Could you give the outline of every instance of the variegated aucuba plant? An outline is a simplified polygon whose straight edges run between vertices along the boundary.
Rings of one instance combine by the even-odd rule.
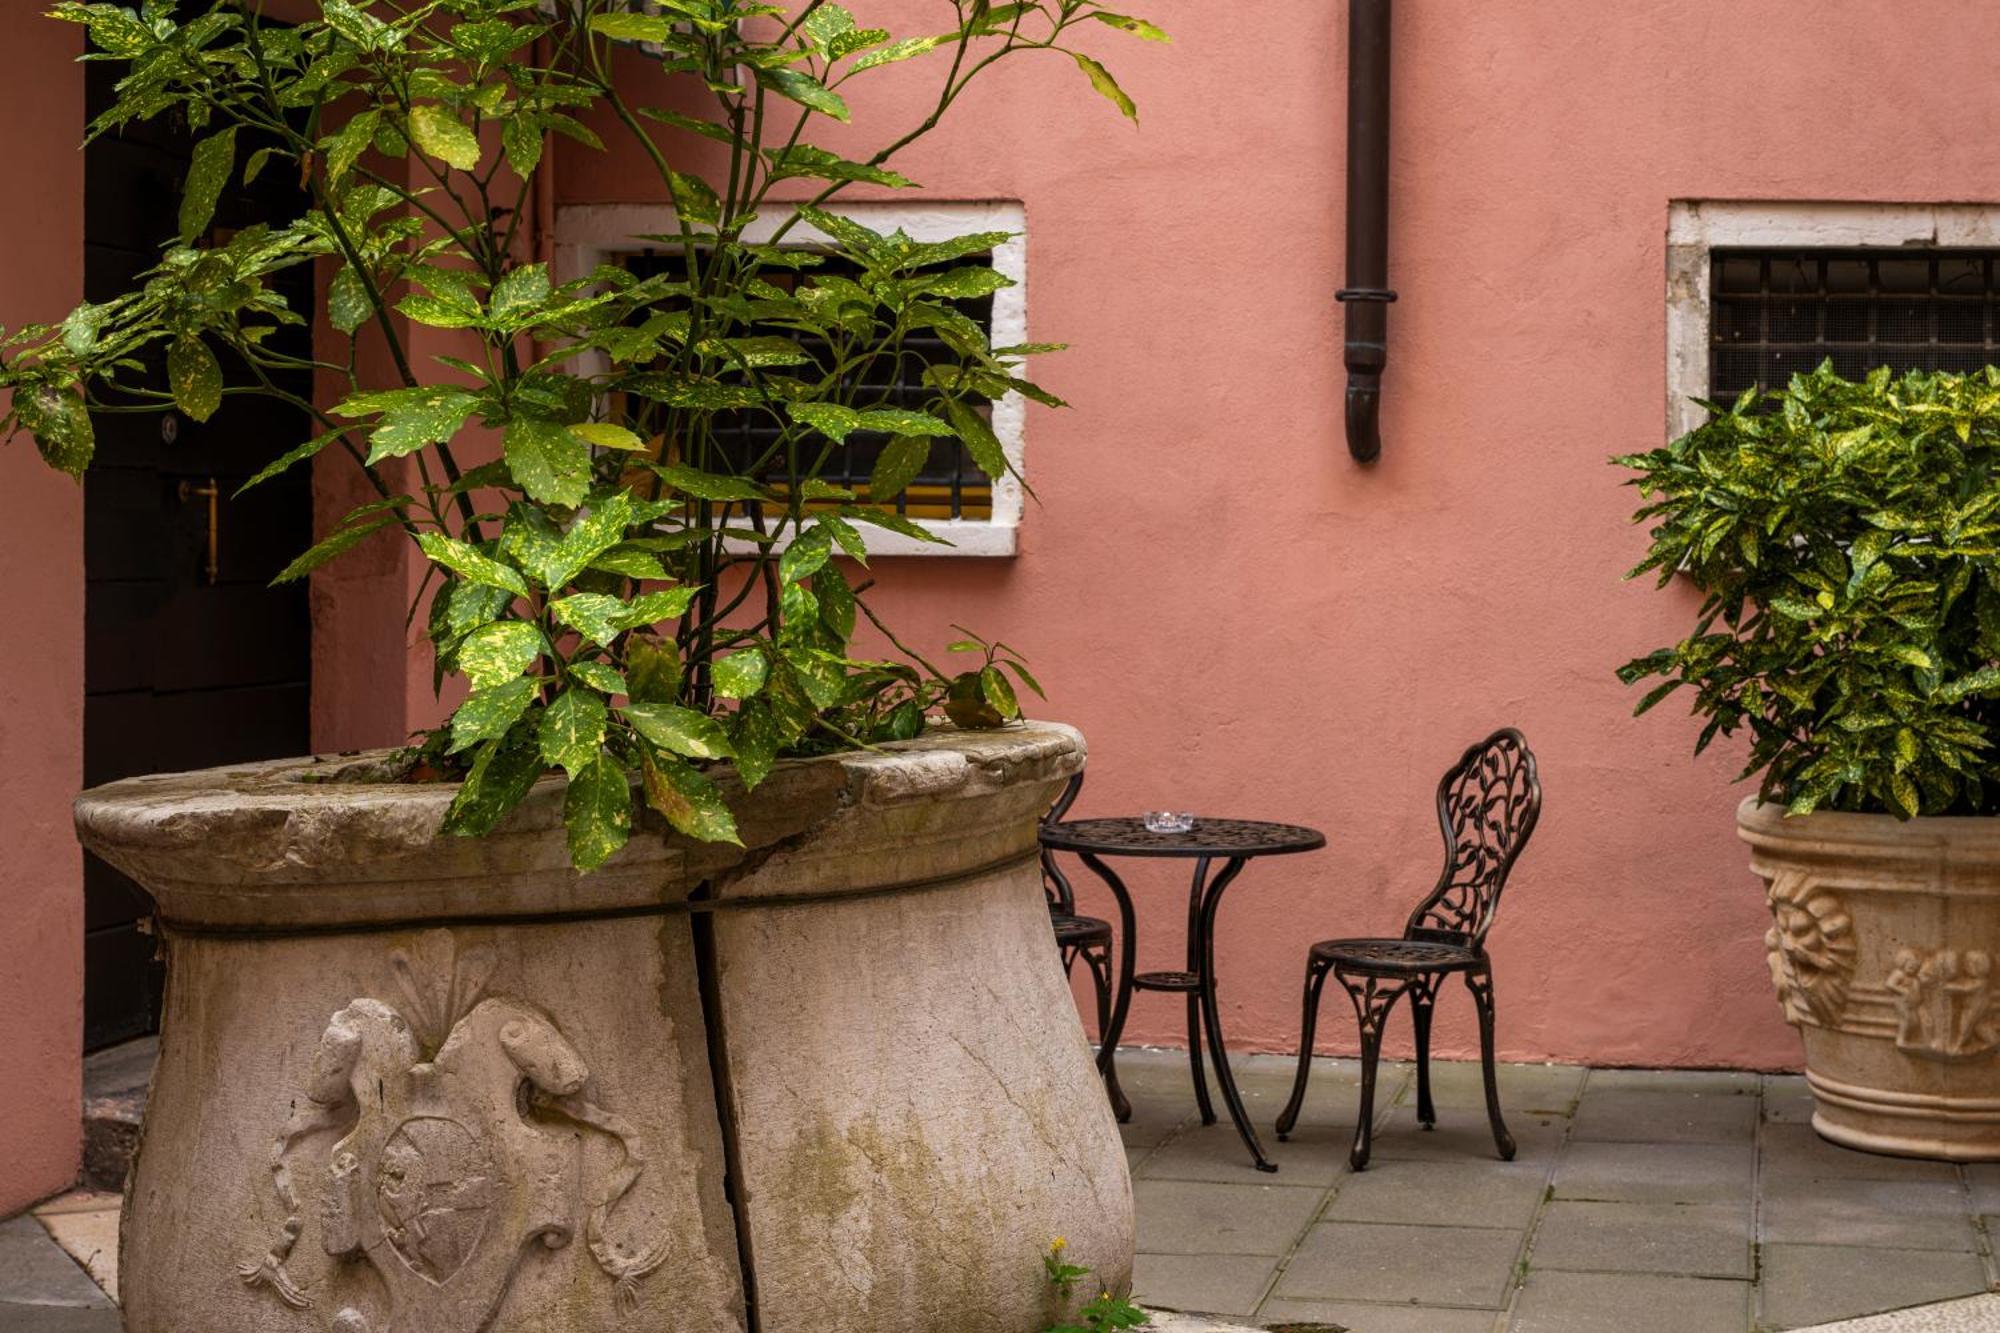
[[[1703,725],[1697,752],[1719,735],[1749,734],[1747,776],[1761,776],[1760,797],[1802,813],[1823,809],[1914,815],[2000,813],[2000,757],[1995,748],[2000,676],[2000,371],[1892,374],[1883,368],[1854,384],[1824,365],[1776,391],[1744,393],[1732,406],[1709,405],[1708,422],[1662,448],[1618,459],[1648,498],[1636,520],[1653,524],[1650,551],[1631,576],[1655,571],[1662,586],[1684,574],[1704,596],[1692,633],[1621,668],[1627,684],[1659,678],[1637,706],[1641,713],[1684,686]]]
[[[1128,117],[1133,103],[1086,46],[1091,34],[1165,40],[1156,27],[1088,0],[939,0],[940,30],[901,38],[825,0],[317,0],[295,26],[263,22],[259,0],[121,5],[61,0],[52,16],[85,26],[96,59],[122,62],[116,103],[90,127],[98,135],[153,117],[180,116],[197,137],[176,239],[128,293],[6,340],[0,387],[13,390],[6,428],[28,432],[52,466],[80,475],[91,461],[93,410],[174,410],[205,421],[229,393],[272,393],[312,416],[322,433],[270,462],[250,487],[329,449],[347,453],[377,493],[282,573],[296,579],[380,531],[399,528],[429,562],[428,625],[440,676],[463,675],[471,692],[423,757],[462,782],[446,826],[469,836],[490,831],[552,767],[567,773],[566,822],[573,863],[594,869],[629,838],[636,769],[645,801],[693,838],[736,840],[734,818],[706,767],[724,760],[753,788],[781,756],[913,737],[939,707],[967,726],[1017,718],[1013,677],[1041,692],[1014,654],[964,639],[980,666],[948,675],[898,646],[896,660],[862,660],[849,651],[858,616],[874,616],[839,556],[865,566],[870,528],[933,538],[892,506],[938,447],[962,447],[990,478],[1011,466],[980,405],[1009,394],[1062,406],[1023,374],[1024,359],[1054,346],[996,347],[954,303],[1009,285],[983,258],[1005,233],[924,244],[866,229],[828,207],[852,183],[908,188],[893,159],[936,127],[971,82],[1018,55],[1059,55]],[[551,134],[602,150],[596,127],[613,126],[672,196],[678,272],[646,277],[612,266],[564,284],[523,254],[522,222]],[[928,115],[858,160],[813,144],[815,123],[849,120],[848,87],[898,73],[937,89]],[[267,171],[296,172],[311,202],[300,218],[203,243],[224,187]],[[918,331],[945,344],[920,406],[885,401],[881,375]],[[823,479],[844,438],[859,431],[891,436],[862,493]],[[284,269],[323,263],[334,271],[322,310],[290,310],[271,280]],[[775,431],[761,458],[732,457],[717,441],[718,417],[749,413]],[[464,332],[473,354],[421,361],[408,350],[405,322]],[[269,343],[277,326],[304,322],[335,331],[302,363]],[[346,387],[323,403],[285,393],[273,372],[306,369]],[[826,251],[778,244],[807,223],[859,276],[816,275]],[[675,106],[632,92],[643,59],[663,67]],[[366,383],[357,349],[366,338],[387,349],[393,380]],[[505,442],[497,461],[460,466],[475,427]],[[776,207],[783,220],[774,242],[745,241],[747,224]],[[250,383],[225,383],[224,361],[249,367]]]

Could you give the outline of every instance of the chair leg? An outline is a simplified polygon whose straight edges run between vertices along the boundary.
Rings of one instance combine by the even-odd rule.
[[[1430,1043],[1435,992],[1435,977],[1425,976],[1414,981],[1411,986],[1412,1012],[1415,1042],[1417,1089],[1417,1116],[1420,1127],[1425,1130],[1434,1129],[1436,1120],[1430,1081]]]
[[[1084,958],[1091,971],[1096,992],[1101,1068],[1108,1098],[1117,1120],[1121,1123],[1131,1120],[1132,1109],[1119,1084],[1115,1066],[1115,1049],[1109,1041],[1112,1005],[1113,965],[1108,945],[1098,951],[1085,951]]]
[[[1355,1140],[1349,1158],[1351,1168],[1357,1172],[1365,1169],[1371,1155],[1375,1086],[1382,1039],[1388,1015],[1408,984],[1404,980],[1372,977],[1352,978],[1337,973],[1353,1001],[1360,1029],[1362,1063],[1360,1097]]]
[[[1466,983],[1472,994],[1477,1008],[1481,1038],[1484,1085],[1488,1114],[1497,1150],[1502,1160],[1513,1160],[1517,1150],[1515,1141],[1504,1123],[1498,1098],[1494,1018],[1494,993],[1490,970],[1481,969],[1465,973]]]
[[[1323,988],[1330,966],[1309,956],[1303,993],[1303,1009],[1298,1067],[1291,1095],[1276,1124],[1276,1133],[1280,1141],[1286,1140],[1300,1115],[1311,1071],[1317,1019]]]
[[[1201,1031],[1202,1024],[1201,1003],[1198,993],[1190,992],[1187,999],[1189,1050],[1194,1085],[1202,1125],[1214,1125],[1217,1119],[1210,1097],[1203,1058]]]

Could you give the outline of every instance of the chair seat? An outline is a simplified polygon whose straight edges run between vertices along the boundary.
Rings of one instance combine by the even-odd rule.
[[[1443,942],[1394,938],[1354,938],[1324,941],[1314,944],[1310,951],[1313,958],[1331,964],[1338,970],[1370,972],[1381,974],[1408,974],[1462,970],[1473,966],[1482,960],[1483,955],[1471,947]]]
[[[1061,914],[1051,912],[1051,921],[1058,944],[1063,947],[1071,947],[1110,942],[1112,935],[1112,928],[1109,922],[1101,919],[1075,915]]]

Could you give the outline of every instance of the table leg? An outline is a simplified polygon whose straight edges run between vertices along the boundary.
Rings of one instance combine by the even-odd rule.
[[[1205,1020],[1201,991],[1188,992],[1186,999],[1189,1056],[1193,1083],[1202,1124],[1206,1126],[1215,1124],[1217,1119],[1210,1096],[1203,1062],[1202,1045],[1202,1027]],[[1198,978],[1204,975],[1204,951],[1202,933],[1202,906],[1211,858],[1202,857],[1197,860],[1190,889],[1187,935],[1187,972]]]
[[[1136,970],[1136,927],[1135,912],[1129,890],[1112,869],[1095,855],[1081,853],[1079,859],[1111,889],[1120,913],[1120,967],[1113,1010],[1109,1024],[1100,1034],[1098,1062],[1116,1118],[1122,1123],[1131,1120],[1132,1108],[1118,1082],[1115,1065],[1115,1053],[1127,1018],[1132,992],[1132,980]]]
[[[1231,858],[1203,895],[1200,922],[1201,965],[1198,970],[1201,980],[1200,998],[1218,1083],[1222,1092],[1224,1103],[1259,1171],[1276,1172],[1278,1167],[1267,1159],[1245,1111],[1230,1068],[1224,1043],[1216,991],[1213,932],[1217,907],[1223,893],[1244,866],[1245,858]]]

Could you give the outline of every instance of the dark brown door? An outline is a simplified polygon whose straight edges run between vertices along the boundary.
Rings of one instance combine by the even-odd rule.
[[[85,780],[93,785],[132,775],[305,753],[309,747],[310,621],[305,586],[268,587],[269,579],[311,542],[310,469],[302,467],[233,501],[228,497],[260,468],[312,432],[305,413],[262,398],[230,397],[207,423],[154,414],[99,413],[95,420],[99,454],[85,482],[86,610]],[[100,302],[127,289],[177,230],[179,199],[194,140],[184,127],[161,122],[102,137],[86,150],[86,296]],[[151,938],[140,930],[149,902],[125,876],[93,857],[86,857],[86,1049],[95,1049],[157,1029],[162,977]],[[219,207],[215,226],[223,233],[296,215],[304,205],[282,162],[274,161],[251,190],[234,185]],[[119,66],[91,64],[87,98],[93,118],[109,101]],[[310,351],[310,335],[293,331],[283,348],[300,356]],[[309,375],[293,374],[288,389],[305,398],[313,392]],[[229,383],[249,382],[246,369],[224,363]],[[291,305],[305,310],[310,294],[292,290]],[[148,382],[166,382],[157,365]]]

